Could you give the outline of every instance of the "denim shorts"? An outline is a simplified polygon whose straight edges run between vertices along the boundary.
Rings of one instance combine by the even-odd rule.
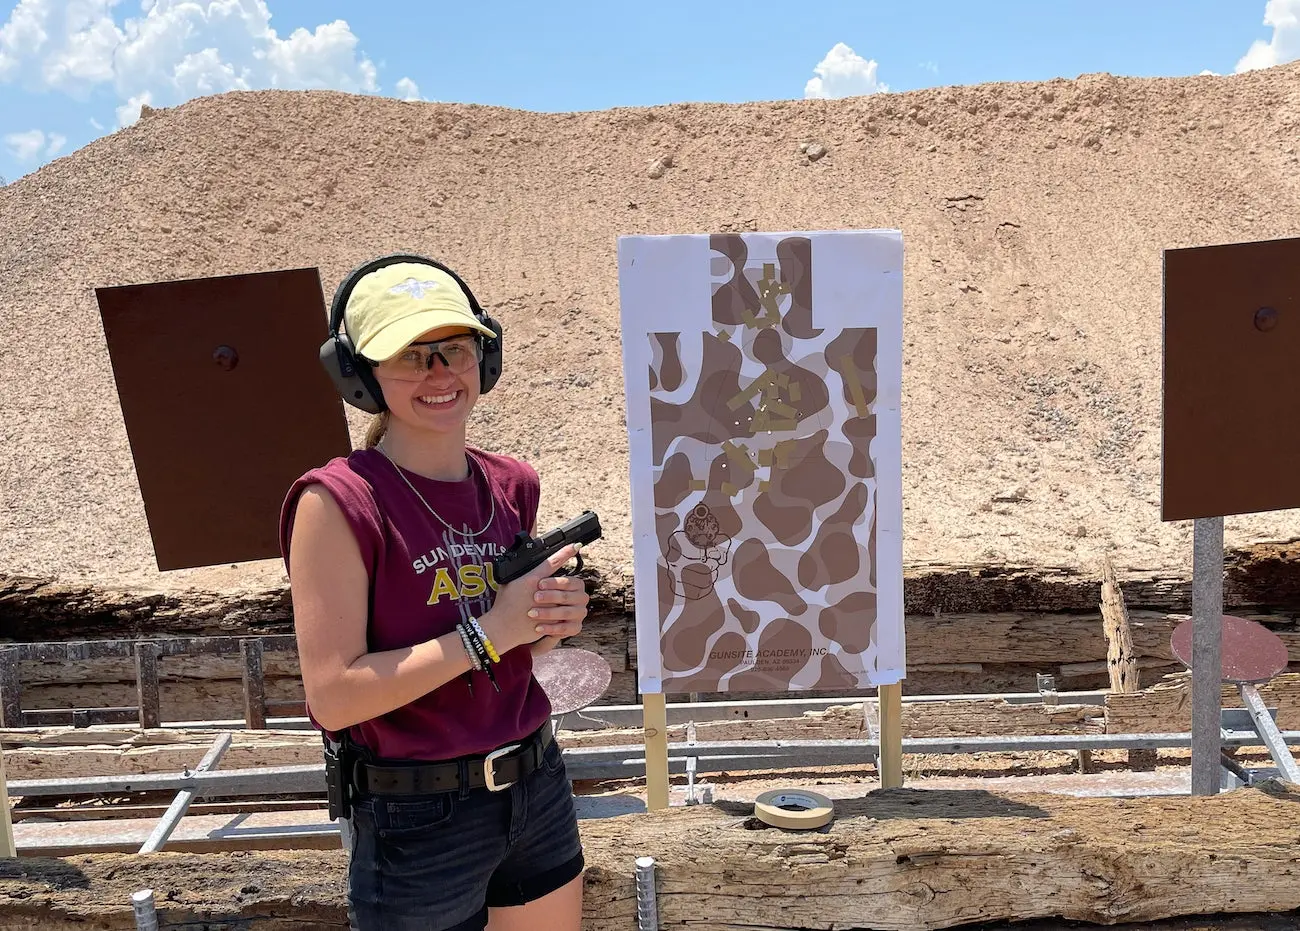
[[[582,873],[585,866],[570,783],[558,743],[549,742],[539,767],[526,778],[499,792],[478,788],[414,796],[368,795],[354,800],[350,825],[348,913],[351,931],[480,931],[487,926],[488,907],[521,906],[560,888]]]

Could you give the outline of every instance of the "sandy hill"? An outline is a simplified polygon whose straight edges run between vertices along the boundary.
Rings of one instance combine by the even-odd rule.
[[[279,562],[157,574],[93,293],[95,286],[318,265],[327,294],[358,260],[402,248],[439,256],[460,270],[508,327],[508,375],[475,416],[474,440],[533,460],[544,477],[543,524],[591,506],[600,512],[609,536],[590,556],[616,590],[626,584],[630,559],[615,249],[619,234],[900,227],[906,244],[905,492],[907,564],[1091,568],[1108,547],[1123,571],[1187,571],[1191,526],[1159,521],[1161,249],[1300,235],[1300,63],[1238,76],[1138,80],[1099,75],[1047,82],[945,88],[870,97],[545,114],[316,92],[231,93],[156,112],[0,190],[0,314],[5,391],[0,392],[0,580],[21,598],[21,576],[146,594],[192,587],[232,595],[281,591]],[[1300,517],[1286,511],[1228,521],[1229,544],[1297,536]],[[358,443],[367,418],[350,420]]]

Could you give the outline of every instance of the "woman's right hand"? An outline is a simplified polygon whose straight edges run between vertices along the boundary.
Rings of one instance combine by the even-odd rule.
[[[479,622],[499,654],[503,654],[514,648],[535,642],[543,636],[538,626],[556,621],[541,620],[529,614],[538,607],[537,594],[541,580],[552,575],[579,552],[576,544],[570,544],[559,550],[527,574],[498,587],[492,607],[486,614],[479,618]],[[580,615],[585,614],[585,596],[582,604],[574,610]]]

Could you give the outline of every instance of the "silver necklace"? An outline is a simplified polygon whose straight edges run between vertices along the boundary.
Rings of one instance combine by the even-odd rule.
[[[495,497],[491,492],[490,484],[485,472],[480,464],[480,469],[483,473],[485,486],[487,487],[490,504],[490,512],[486,523],[480,530],[472,532],[455,528],[439,515],[410,481],[398,465],[381,445],[375,446],[381,453],[393,466],[399,476],[416,496],[430,513],[451,532],[468,538],[480,536],[491,526],[495,515]],[[467,453],[467,459],[474,463],[474,457]]]

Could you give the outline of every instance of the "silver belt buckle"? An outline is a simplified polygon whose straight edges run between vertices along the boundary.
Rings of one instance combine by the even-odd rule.
[[[514,784],[513,782],[499,783],[495,779],[494,763],[496,759],[522,747],[522,744],[517,743],[496,749],[488,753],[484,760],[484,779],[487,790],[494,792],[504,790]]]

